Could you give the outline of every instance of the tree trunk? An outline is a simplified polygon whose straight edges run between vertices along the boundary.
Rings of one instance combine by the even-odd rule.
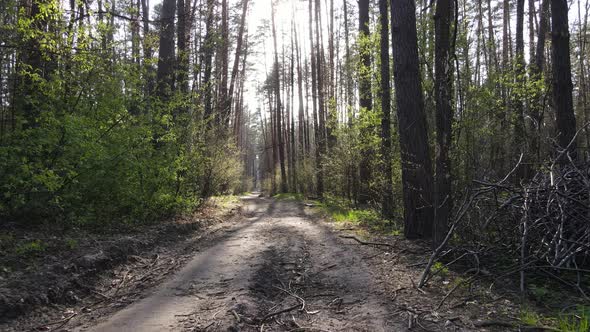
[[[536,17],[535,10],[535,0],[528,0],[528,15],[529,21],[528,19],[529,31],[529,62],[532,63],[535,56],[535,30],[534,26]]]
[[[273,2],[271,11],[273,43],[274,47],[274,55],[275,65],[274,72],[275,78],[276,108],[277,145],[278,144],[281,178],[281,186],[280,190],[284,193],[288,192],[287,179],[285,164],[285,154],[283,142],[281,119],[282,115],[281,108],[282,107],[280,93],[281,95],[280,83],[279,66],[276,34],[275,21],[275,3]]]
[[[188,73],[189,67],[189,51],[188,47],[189,43],[188,39],[189,35],[188,30],[189,23],[187,19],[189,15],[187,8],[187,2],[184,0],[177,0],[177,14],[178,18],[177,23],[177,46],[178,50],[177,73],[177,84],[180,92],[184,94],[188,93],[189,89]]]
[[[324,155],[326,154],[326,106],[324,94],[324,90],[325,86],[324,81],[325,70],[323,53],[323,44],[320,38],[321,34],[321,0],[316,0],[315,12],[316,14],[316,22],[315,20],[316,27],[315,31],[316,39],[315,47],[316,51],[316,68],[317,72],[316,77],[317,81],[318,111],[319,133],[319,138],[318,143],[319,153],[317,153],[317,162],[319,166],[318,171],[318,178],[322,179],[320,188],[318,180],[318,196],[323,196],[324,186],[323,177],[324,173],[323,162]]]
[[[229,46],[228,7],[228,0],[221,0],[221,33],[219,37],[219,51],[218,55],[220,59],[220,73],[221,79],[219,83],[219,98],[217,107],[218,111],[217,115],[219,124],[227,127],[230,115],[229,114],[230,108],[228,94],[228,68]]]
[[[174,89],[175,48],[174,41],[175,26],[174,22],[175,20],[176,0],[164,0],[162,5],[160,21],[161,21],[159,51],[157,75],[158,95],[163,98],[169,98]]]
[[[371,75],[371,51],[367,49],[368,43],[361,42],[359,45],[360,59],[361,63],[359,75],[359,105],[362,113],[372,111]],[[362,153],[359,169],[359,177],[358,200],[359,204],[367,204],[370,198],[369,187],[372,176],[370,168],[370,160],[373,152],[366,149]],[[362,41],[370,36],[369,23],[369,0],[358,0],[359,10],[359,40]],[[364,134],[368,135],[372,134],[371,128],[366,128]]]
[[[434,205],[435,222],[434,222],[433,245],[436,249],[444,239],[447,232],[447,225],[453,206],[451,168],[451,162],[449,153],[452,142],[452,120],[453,116],[452,103],[452,82],[453,78],[452,61],[450,57],[451,48],[450,35],[453,0],[438,0],[436,4],[435,25],[435,85],[436,107],[436,173]]]
[[[432,169],[430,156],[426,121],[419,66],[415,9],[414,0],[391,0],[392,42],[392,51],[394,62],[394,76],[402,165],[403,198],[404,204],[404,234],[408,239],[427,238],[432,237]]]
[[[548,21],[550,0],[543,0],[541,7],[537,41],[534,59],[531,59],[531,80],[536,81],[542,80],[545,64],[545,48],[546,36],[548,28]],[[530,106],[530,110],[533,126],[531,138],[531,153],[534,157],[535,163],[537,166],[540,162],[540,146],[542,117],[542,110],[544,106],[544,91],[540,91],[533,97],[535,97]]]
[[[346,90],[345,90],[348,119],[349,125],[351,125],[354,117],[353,104],[353,91],[351,69],[350,45],[349,38],[348,13],[347,0],[343,0],[343,11],[345,47],[345,65],[344,70],[345,82]]]
[[[558,135],[558,143],[562,149],[566,149],[571,154],[572,158],[576,158],[576,151],[577,147],[574,139],[576,132],[576,121],[573,108],[572,85],[570,54],[568,19],[568,5],[566,0],[551,0],[552,26],[552,54],[553,94],[556,111],[556,115]]]
[[[381,146],[383,170],[383,174],[385,178],[382,196],[382,213],[385,218],[390,219],[394,216],[393,187],[392,161],[391,154],[392,145],[391,138],[391,99],[389,51],[389,35],[388,12],[388,0],[379,0],[380,29],[380,60],[381,80],[380,85],[381,91],[381,106],[382,110],[381,119]]]
[[[513,158],[521,154],[525,154],[523,159],[527,162],[519,167],[518,174],[520,178],[528,178],[528,164],[529,160],[526,141],[524,115],[524,108],[523,95],[516,93],[512,93],[512,99],[513,109],[516,120],[514,130],[514,135],[512,144],[514,151]],[[524,12],[525,0],[517,0],[516,21],[516,48],[514,68],[514,72],[516,76],[515,80],[519,91],[523,91],[525,84],[526,67],[524,51]]]
[[[311,89],[312,93],[312,108],[313,124],[315,143],[316,166],[318,170],[321,170],[321,151],[319,148],[318,143],[320,140],[320,131],[318,127],[317,98],[316,65],[316,59],[313,34],[313,0],[309,0],[309,28],[310,46],[311,68],[311,77],[312,85]],[[320,172],[316,172],[316,193],[320,198],[323,194],[323,174]]]
[[[579,62],[578,64],[579,68],[579,76],[580,86],[578,94],[578,104],[581,107],[584,118],[584,123],[588,123],[590,120],[587,97],[587,75],[585,63],[586,49],[586,34],[588,22],[588,10],[585,11],[584,17],[582,20],[581,10],[582,6],[581,0],[578,0],[578,36]],[[585,133],[585,147],[590,148],[590,131],[587,127],[584,129]],[[588,0],[586,0],[585,6],[584,8],[588,9]]]
[[[153,68],[149,62],[152,57],[153,51],[149,42],[150,27],[149,22],[150,17],[149,10],[149,0],[141,0],[142,9],[143,31],[143,57],[144,65],[146,68],[146,75],[145,79],[146,83],[145,87],[146,91],[146,96],[150,96],[153,92],[154,86],[153,78],[154,75]]]
[[[212,106],[212,81],[211,83],[212,67],[213,49],[215,41],[213,24],[215,0],[207,0],[207,14],[205,26],[206,32],[201,51],[201,63],[204,71],[203,76],[202,85],[203,95],[204,113],[206,121],[211,121],[213,113]]]
[[[244,32],[246,28],[246,17],[248,9],[248,0],[243,0],[242,5],[242,15],[240,19],[240,25],[236,45],[236,50],[232,70],[230,84],[229,89],[227,106],[226,107],[230,110],[227,112],[231,112],[232,103],[236,81],[239,69],[238,67],[240,55],[242,55],[242,47],[244,35]],[[246,57],[245,52],[242,56]]]

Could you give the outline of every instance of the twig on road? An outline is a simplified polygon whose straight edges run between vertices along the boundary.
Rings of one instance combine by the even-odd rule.
[[[354,236],[348,235],[340,235],[339,237],[348,239],[352,239],[362,245],[366,245],[385,246],[395,248],[395,246],[391,244],[378,242],[369,242],[361,240]]]

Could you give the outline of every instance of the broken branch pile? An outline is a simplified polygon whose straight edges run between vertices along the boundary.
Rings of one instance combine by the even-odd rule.
[[[563,284],[575,288],[585,299],[588,288],[582,282],[590,273],[590,163],[574,162],[570,157],[566,163],[563,159],[559,162],[554,162],[535,174],[529,181],[517,184],[506,181],[514,171],[499,182],[474,181],[475,186],[464,195],[463,203],[457,211],[457,216],[450,226],[449,234],[441,246],[435,250],[418,286],[422,286],[439,271],[432,271],[432,267],[437,260],[449,262],[446,266],[459,262],[468,266],[468,270],[477,274],[493,274],[497,277],[504,277],[516,273],[520,273],[520,288],[523,293],[526,289],[526,274],[533,274],[554,279]]]

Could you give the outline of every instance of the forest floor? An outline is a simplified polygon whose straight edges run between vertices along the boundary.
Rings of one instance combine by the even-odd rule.
[[[145,238],[118,241],[118,250],[104,249],[92,255],[87,254],[71,260],[73,265],[58,275],[62,284],[61,301],[41,301],[30,308],[19,308],[22,312],[14,318],[0,319],[0,330],[5,331],[342,331],[454,331],[519,330],[519,306],[511,293],[467,282],[450,270],[436,277],[423,290],[414,287],[430,253],[429,248],[420,242],[403,240],[400,236],[383,236],[373,240],[380,245],[363,245],[356,227],[327,221],[313,206],[299,201],[269,199],[252,194],[241,198],[241,207],[231,206],[209,218],[182,219],[159,231],[145,232]],[[2,301],[2,291],[9,292],[15,284],[14,278],[2,278],[0,282],[0,304],[10,302],[6,297]],[[44,282],[24,278],[29,287],[20,291],[43,287]],[[107,268],[97,268],[102,256],[111,258]],[[114,251],[125,257],[115,264]],[[70,266],[60,258],[61,265]],[[121,246],[125,241],[134,243]]]

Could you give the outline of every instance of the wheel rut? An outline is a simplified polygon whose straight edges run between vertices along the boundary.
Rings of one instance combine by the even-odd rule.
[[[361,257],[354,247],[343,245],[333,233],[308,215],[300,202],[265,199],[252,195],[244,198],[244,220],[221,242],[195,253],[189,262],[171,278],[140,300],[108,317],[78,327],[76,331],[402,331],[407,328],[391,311],[392,303],[381,291]]]

